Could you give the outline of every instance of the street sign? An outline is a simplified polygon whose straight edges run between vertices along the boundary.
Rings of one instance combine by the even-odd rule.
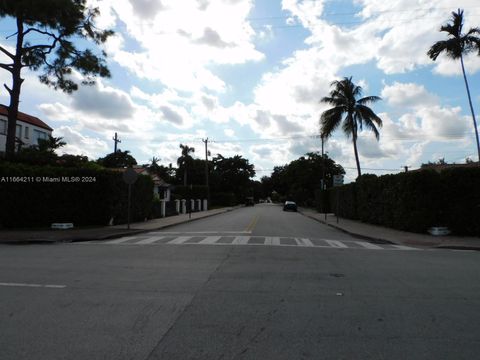
[[[334,187],[343,185],[344,177],[343,175],[334,175],[333,178],[333,185]]]
[[[123,173],[122,177],[123,177],[124,182],[129,185],[130,185],[135,183],[138,177],[138,175],[133,168],[127,168]]]

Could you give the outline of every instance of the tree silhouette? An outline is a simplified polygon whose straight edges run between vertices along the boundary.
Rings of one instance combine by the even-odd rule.
[[[183,180],[185,187],[187,184],[187,173],[188,169],[192,163],[193,162],[193,158],[190,154],[195,152],[194,148],[187,145],[180,144],[180,146],[178,146],[182,149],[181,154],[181,155],[177,160],[177,164],[179,167],[179,171],[182,167],[184,172]]]
[[[10,98],[10,103],[8,109],[8,125],[6,143],[6,158],[14,158],[16,125],[22,82],[23,84],[22,72],[24,68],[35,71],[42,71],[40,78],[41,82],[56,89],[60,89],[68,93],[77,90],[78,86],[70,75],[75,69],[84,77],[83,84],[92,84],[95,76],[107,77],[111,75],[104,61],[105,53],[97,55],[89,49],[80,49],[73,43],[73,39],[92,41],[96,44],[103,44],[113,32],[109,30],[98,30],[95,26],[94,22],[99,13],[99,9],[87,7],[87,0],[44,0],[40,1],[24,0],[2,0],[0,4],[0,18],[11,17],[15,20],[16,26],[15,32],[7,38],[16,37],[13,49],[0,45],[0,52],[8,58],[7,62],[0,63],[0,68],[5,70],[11,74],[12,80],[11,86],[5,85]]]
[[[466,34],[462,33],[463,25],[463,10],[459,9],[455,12],[452,12],[451,23],[441,26],[440,31],[442,32],[446,32],[448,39],[436,42],[428,51],[427,54],[434,62],[441,53],[445,53],[447,57],[456,60],[460,59],[461,66],[467,93],[470,108],[475,132],[478,156],[480,162],[480,145],[478,131],[467,78],[464,63],[464,56],[472,51],[477,50],[480,56],[480,38],[475,35],[480,34],[480,28],[471,28]]]
[[[382,99],[377,96],[369,96],[358,99],[362,94],[362,87],[355,85],[352,81],[352,77],[348,78],[346,76],[343,80],[331,82],[332,89],[329,97],[324,97],[320,101],[332,105],[333,107],[323,112],[320,119],[321,132],[321,136],[325,139],[329,138],[341,123],[344,132],[348,137],[352,136],[353,143],[358,175],[361,176],[361,171],[357,147],[358,131],[363,129],[363,125],[374,133],[377,140],[379,139],[379,133],[377,127],[382,127],[382,120],[366,105]]]

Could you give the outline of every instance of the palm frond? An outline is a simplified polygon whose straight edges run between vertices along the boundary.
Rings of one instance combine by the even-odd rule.
[[[321,136],[325,138],[329,138],[338,127],[341,123],[343,112],[344,114],[344,107],[335,107],[325,111],[321,114],[320,121],[320,128]]]
[[[453,59],[457,59],[461,57],[464,49],[464,47],[462,39],[452,38],[447,40],[438,42],[433,45],[427,53],[430,58],[435,61],[440,54],[440,53],[445,52],[447,56]]]
[[[373,103],[377,101],[381,100],[381,98],[377,96],[369,96],[362,98],[358,100],[357,99],[357,104],[364,105],[368,104],[369,103]]]
[[[467,36],[472,36],[476,34],[480,34],[480,28],[476,27],[477,28],[470,28],[468,32],[464,35]]]
[[[383,123],[380,117],[375,114],[372,109],[366,106],[362,105],[358,105],[356,108],[356,114],[358,117],[362,126],[365,125],[365,127],[373,131],[377,140],[379,139],[379,132],[377,126],[382,128]]]
[[[349,137],[353,134],[355,134],[358,132],[357,129],[357,123],[355,120],[353,115],[351,116],[347,115],[342,124],[342,129],[345,134]],[[354,135],[354,139],[356,140],[356,138]]]

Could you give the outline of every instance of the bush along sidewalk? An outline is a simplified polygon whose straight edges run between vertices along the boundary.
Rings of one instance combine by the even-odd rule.
[[[126,221],[128,192],[128,187],[123,181],[121,172],[102,169],[90,169],[36,166],[3,162],[0,165],[0,199],[2,199],[0,209],[0,226],[5,228],[36,227],[50,226],[53,222],[71,222],[77,225],[107,225],[111,223],[118,224]],[[141,175],[132,187],[132,221],[140,221],[149,217],[152,208],[153,190],[153,182],[150,177]]]
[[[469,168],[452,168],[437,172],[433,170],[423,170],[384,176],[364,175],[358,178],[356,182],[327,190],[327,195],[322,197],[323,202],[322,207],[326,207],[325,203],[328,198],[328,209],[342,217],[411,232],[424,233],[431,227],[440,226],[447,226],[454,234],[461,235],[480,236],[480,170],[479,166]]]

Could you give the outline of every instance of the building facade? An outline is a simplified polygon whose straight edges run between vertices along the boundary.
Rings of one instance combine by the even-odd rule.
[[[38,118],[21,112],[18,112],[16,127],[16,148],[33,146],[37,145],[39,139],[48,139],[52,134],[53,129],[44,122]],[[6,141],[8,125],[8,107],[0,104],[0,152],[5,152],[6,146]]]

